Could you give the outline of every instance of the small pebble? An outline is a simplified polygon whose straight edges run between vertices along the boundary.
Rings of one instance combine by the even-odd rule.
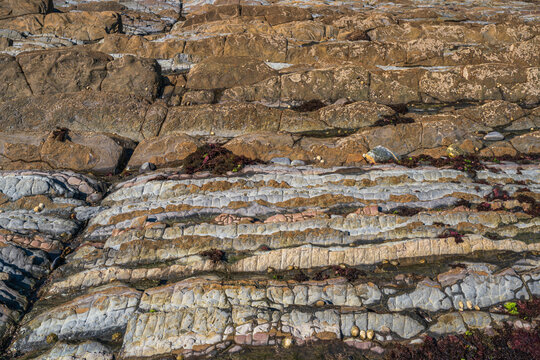
[[[377,146],[371,150],[366,154],[363,155],[366,160],[372,164],[382,163],[387,162],[391,160],[395,160],[398,161],[399,159],[392,151],[382,146]]]
[[[362,340],[366,339],[366,332],[365,330],[361,330],[359,334],[359,336]]]
[[[447,152],[448,156],[452,158],[458,156],[466,155],[466,151],[462,150],[457,144],[453,144],[447,147]]]
[[[351,328],[351,336],[356,337],[358,337],[360,333],[360,330],[359,329],[356,325]]]
[[[288,338],[284,338],[282,344],[284,348],[288,348],[292,346],[293,340],[291,338],[287,337]]]
[[[366,336],[368,340],[372,340],[375,334],[373,330],[367,330],[366,335]]]
[[[500,132],[494,131],[492,132],[490,132],[484,136],[484,140],[489,141],[499,141],[504,140],[504,134],[503,136]]]

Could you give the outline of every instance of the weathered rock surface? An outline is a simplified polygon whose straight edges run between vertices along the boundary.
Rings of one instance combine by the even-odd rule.
[[[275,358],[312,357],[311,346],[331,346],[336,357],[382,358],[399,344],[408,346],[448,335],[452,344],[495,334],[506,323],[519,337],[494,342],[508,358],[535,358],[539,351],[533,337],[538,330],[538,298],[540,294],[540,106],[538,4],[533,1],[447,2],[389,1],[137,0],[0,0],[0,353],[10,359],[119,359],[220,358],[267,357],[271,347]],[[193,173],[181,165],[187,161],[208,170]],[[471,331],[474,336],[453,336]]]
[[[28,14],[44,14],[53,9],[53,4],[52,0],[3,0],[0,4],[0,19],[15,17]]]
[[[143,141],[138,145],[130,159],[128,165],[129,168],[137,168],[146,162],[150,162],[157,166],[161,166],[171,164],[177,164],[195,151],[200,144],[198,140],[181,133],[159,137],[151,138]]]
[[[68,169],[76,171],[87,171],[102,175],[115,173],[119,170],[126,158],[126,153],[132,151],[134,147],[134,142],[125,139],[100,133],[85,133],[69,131],[65,139],[58,138],[54,133],[37,132],[17,133],[0,133],[0,165],[2,169]]]
[[[229,88],[236,86],[249,85],[259,82],[275,74],[275,72],[262,61],[245,57],[212,57],[204,60],[196,65],[188,74],[187,85],[188,88],[205,90]]]
[[[1,294],[0,340],[3,344],[12,335],[15,325],[29,308],[30,301],[40,284],[58,262],[58,257],[70,240],[81,229],[81,222],[77,218],[77,214],[83,216],[80,220],[85,221],[83,214],[91,207],[87,206],[101,199],[103,188],[100,183],[84,176],[69,172],[17,171],[19,172],[1,172],[0,177],[0,251],[2,279],[0,283]]]

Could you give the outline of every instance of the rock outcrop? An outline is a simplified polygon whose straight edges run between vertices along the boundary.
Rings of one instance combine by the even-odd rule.
[[[423,1],[219,0],[0,0],[0,359],[79,359],[121,360],[208,358],[231,359],[256,358],[383,358],[433,358],[450,351],[457,358],[538,358],[540,351],[540,57],[538,5],[535,1]]]

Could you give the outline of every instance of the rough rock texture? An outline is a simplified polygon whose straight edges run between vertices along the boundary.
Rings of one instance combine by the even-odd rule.
[[[188,75],[187,87],[193,89],[208,89],[206,90],[228,88],[237,86],[250,85],[263,80],[273,75],[274,71],[260,60],[252,59],[248,57],[213,57],[204,60],[191,69]]]
[[[99,133],[83,133],[68,131],[64,140],[54,132],[50,133],[41,132],[27,133],[0,133],[0,165],[3,169],[40,168],[45,169],[64,168],[82,172],[87,171],[103,175],[117,172],[122,165],[127,152],[135,147],[134,142],[121,138]]]
[[[200,142],[193,138],[181,133],[152,138],[142,141],[137,147],[130,159],[128,165],[129,168],[137,168],[146,162],[150,162],[158,166],[169,164],[174,164],[184,160],[187,156],[196,151],[197,147],[200,146]]]
[[[457,351],[458,343],[494,335],[507,324],[518,338],[496,340],[494,351],[509,358],[537,358],[540,285],[540,32],[537,1],[446,1],[204,0],[0,0],[0,357],[8,359],[120,360],[204,358],[393,358],[390,351],[446,338]]]
[[[10,348],[13,354],[45,349],[50,353],[76,352],[86,348],[107,357],[113,352],[99,342],[121,344],[120,355],[126,358],[165,356],[174,354],[214,356],[234,344],[260,346],[279,344],[289,338],[299,344],[320,340],[343,340],[355,346],[355,329],[376,334],[386,347],[394,341],[411,341],[426,333],[436,335],[490,327],[505,321],[516,321],[512,314],[492,308],[506,302],[530,300],[538,290],[538,218],[527,213],[530,204],[519,201],[522,191],[515,182],[526,183],[531,196],[538,197],[539,171],[537,165],[522,165],[506,164],[479,171],[474,179],[462,171],[429,167],[412,169],[396,166],[324,169],[312,167],[252,166],[233,176],[216,178],[202,175],[188,175],[172,171],[143,174],[115,185],[94,211],[82,204],[74,210],[76,219],[90,219],[77,249],[65,256],[65,264],[53,272],[34,310],[28,313]],[[38,225],[37,217],[47,212],[50,205],[32,215],[10,209],[4,228],[14,233],[36,226],[41,235],[55,238],[60,230],[74,235],[76,228]],[[48,193],[44,186],[8,186],[9,176],[3,189],[9,209],[20,199]],[[494,191],[507,193],[507,200],[490,200],[491,211],[481,210]],[[484,254],[500,254],[501,263],[480,261]],[[76,348],[68,348],[61,341],[88,341]],[[417,210],[412,214],[400,214],[404,206]],[[409,314],[416,309],[423,311],[422,319]],[[171,138],[171,145],[189,138]],[[60,342],[51,349],[50,336]],[[53,192],[69,197],[68,189]],[[454,260],[438,263],[445,256]],[[224,271],[234,278],[221,278]],[[378,312],[365,311],[376,305]],[[526,257],[520,261],[510,253]],[[67,184],[81,181],[69,178]]]
[[[28,14],[44,14],[53,9],[53,0],[2,0],[0,4],[0,19],[15,17]]]

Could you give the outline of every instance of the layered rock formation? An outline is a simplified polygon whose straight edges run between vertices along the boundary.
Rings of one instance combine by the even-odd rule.
[[[334,1],[87,0],[0,0],[0,351],[6,359],[104,359],[261,358],[316,357],[312,352],[321,343],[338,356],[388,357],[400,345],[412,346],[477,330],[494,335],[504,324],[538,337],[540,282],[540,77],[538,4],[534,2],[482,1]],[[505,341],[502,347],[519,358],[534,358],[540,349]]]

